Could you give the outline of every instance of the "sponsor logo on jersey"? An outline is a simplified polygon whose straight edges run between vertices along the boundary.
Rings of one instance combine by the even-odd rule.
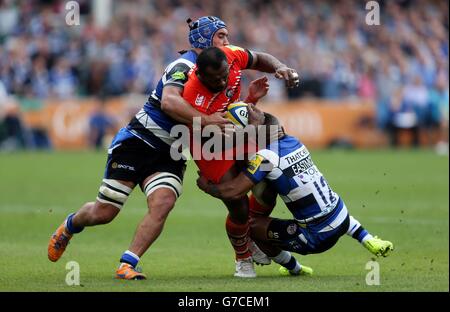
[[[287,228],[287,230],[286,228],[288,234],[291,235],[295,234],[297,231],[297,225],[294,223],[290,224]]]
[[[314,166],[314,164],[311,158],[311,157],[308,156],[308,157],[293,165],[291,167],[295,175],[298,175],[310,168]]]
[[[179,71],[176,72],[172,74],[172,79],[175,80],[185,80],[186,78],[185,74],[183,72]]]
[[[309,154],[308,150],[304,147],[302,147],[292,155],[289,155],[285,157],[285,158],[288,163],[288,165],[290,165],[296,162],[309,155]]]
[[[291,178],[295,176],[299,176],[303,173],[311,174],[311,175],[315,173],[317,170],[315,170],[315,166],[310,156],[308,156],[300,161],[293,164],[287,168],[283,169],[283,173],[287,176]]]
[[[247,168],[248,172],[252,174],[254,174],[261,164],[264,159],[261,155],[256,155],[253,159],[249,161]]]
[[[244,51],[244,49],[238,46],[230,45],[226,46],[231,49],[233,51],[239,51],[237,50],[241,51]]]
[[[271,239],[278,239],[279,237],[279,236],[278,232],[268,231],[268,237]]]
[[[233,88],[228,88],[226,91],[225,95],[229,98],[232,98],[233,94],[234,96],[234,92]]]
[[[113,162],[111,166],[114,169],[123,169],[133,171],[135,171],[135,168],[132,166],[127,165],[123,164],[119,164],[115,162]]]
[[[204,96],[200,94],[198,94],[195,100],[195,104],[196,106],[200,106],[203,105],[203,104],[205,100],[205,96]]]

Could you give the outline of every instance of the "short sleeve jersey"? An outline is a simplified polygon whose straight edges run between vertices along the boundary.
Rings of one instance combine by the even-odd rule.
[[[196,74],[196,66],[190,71],[188,80],[184,86],[183,98],[199,111],[208,115],[220,111],[224,111],[228,104],[238,101],[240,96],[242,70],[249,68],[253,61],[252,54],[248,50],[235,46],[228,45],[230,46],[221,47],[226,56],[230,70],[228,80],[228,84],[224,91],[216,93],[210,91],[201,83]]]

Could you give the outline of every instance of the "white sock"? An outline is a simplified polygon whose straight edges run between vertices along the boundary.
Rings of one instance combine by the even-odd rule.
[[[292,256],[290,252],[283,250],[276,256],[271,258],[273,261],[283,266],[289,262],[290,262],[293,257],[295,260],[295,267],[289,271],[294,274],[298,274],[300,272],[301,268],[301,266],[297,260]]]
[[[349,217],[350,221],[349,226],[347,233],[347,235],[352,236],[357,229],[361,226],[360,222],[351,216]]]
[[[298,261],[296,261],[296,265],[294,269],[290,270],[291,273],[298,274],[301,270],[301,266]]]
[[[284,264],[288,263],[291,258],[291,253],[287,251],[283,250],[276,256],[270,258],[275,262],[279,264]]]
[[[373,238],[373,236],[369,233],[365,236],[364,237],[361,242],[361,244],[363,244],[368,240]]]

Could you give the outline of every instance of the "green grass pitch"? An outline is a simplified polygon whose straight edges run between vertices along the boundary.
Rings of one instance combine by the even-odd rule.
[[[184,184],[184,193],[169,217],[162,235],[142,258],[141,265],[149,278],[145,281],[120,281],[112,278],[120,256],[128,247],[137,224],[146,211],[145,198],[137,188],[118,217],[108,225],[89,228],[74,238],[59,263],[51,263],[47,258],[47,243],[51,234],[68,213],[78,210],[83,203],[94,199],[103,174],[106,152],[38,153],[0,154],[0,291],[271,291],[449,291],[449,191],[448,157],[437,156],[431,151],[312,151],[313,159],[334,189],[345,201],[349,210],[370,232],[395,243],[395,251],[390,257],[377,260],[380,268],[380,286],[366,286],[366,263],[374,257],[350,237],[344,236],[334,248],[322,254],[297,257],[301,262],[315,269],[314,277],[283,277],[278,275],[278,264],[257,268],[258,278],[249,280],[233,278],[234,264],[233,253],[224,229],[226,210],[219,201],[199,191],[195,186],[196,172],[194,164],[189,162]],[[73,260],[80,264],[80,286],[66,286],[66,263]],[[290,214],[279,199],[274,215],[289,218]]]

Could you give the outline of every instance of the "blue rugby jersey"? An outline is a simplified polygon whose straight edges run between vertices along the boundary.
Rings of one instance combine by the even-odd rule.
[[[343,204],[339,197],[330,187],[322,174],[313,162],[307,148],[297,139],[288,135],[286,135],[277,142],[270,145],[265,149],[260,150],[253,156],[244,172],[255,184],[266,178],[275,189],[297,221],[306,223],[327,215],[337,207],[340,210]]]
[[[198,55],[192,50],[184,53],[176,60],[167,66],[163,74],[156,87],[152,92],[144,106],[135,116],[127,126],[119,131],[115,139],[115,144],[131,137],[138,137],[149,145],[156,149],[168,150],[176,138],[170,136],[171,127],[179,123],[165,113],[161,110],[161,100],[164,87],[170,85],[183,87],[188,78],[188,73],[195,63]]]

